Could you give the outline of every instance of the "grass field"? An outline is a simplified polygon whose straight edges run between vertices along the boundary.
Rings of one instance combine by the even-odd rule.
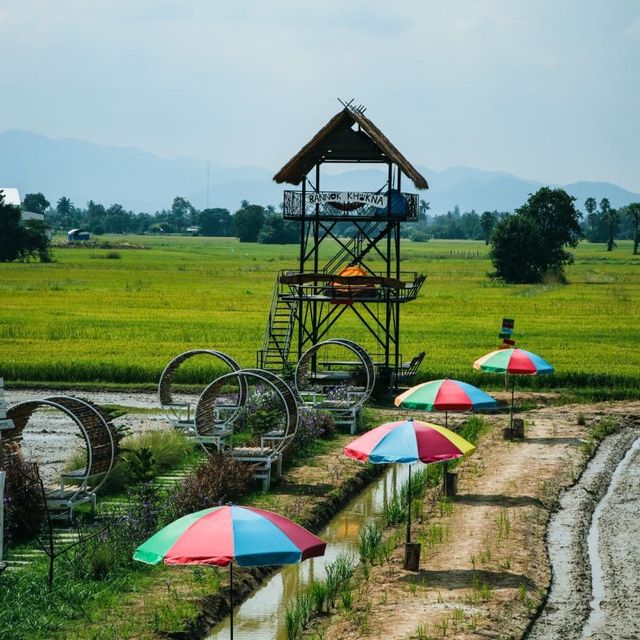
[[[245,366],[255,365],[255,352],[261,345],[277,270],[296,267],[297,246],[242,245],[233,239],[129,237],[108,238],[143,245],[146,249],[56,249],[54,264],[0,264],[0,374],[8,382],[69,382],[135,384],[154,384],[168,359],[189,348],[210,347],[229,353]],[[497,335],[502,317],[514,316],[518,345],[541,354],[556,366],[555,385],[601,387],[640,387],[640,257],[632,255],[630,243],[622,241],[614,252],[608,254],[604,245],[581,244],[576,251],[576,262],[567,269],[569,284],[519,285],[508,286],[491,281],[486,275],[491,269],[483,242],[433,241],[426,243],[403,242],[403,269],[426,273],[428,279],[417,301],[402,307],[402,352],[406,360],[423,348],[428,353],[420,375],[424,378],[446,375],[478,381],[471,368],[472,361],[498,345]],[[334,335],[349,337],[370,346],[351,312],[335,326]]]

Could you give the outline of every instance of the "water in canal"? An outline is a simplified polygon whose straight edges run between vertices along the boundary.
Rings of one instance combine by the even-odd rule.
[[[296,594],[306,588],[312,579],[323,579],[325,575],[325,565],[334,561],[340,553],[357,553],[359,530],[366,522],[379,519],[387,502],[408,476],[408,465],[390,465],[382,477],[370,485],[339,512],[318,535],[328,543],[325,556],[304,561],[300,564],[286,566],[274,575],[257,591],[234,611],[234,640],[282,640],[286,638],[285,613],[287,605]],[[207,640],[227,640],[229,636],[229,617],[215,625]]]

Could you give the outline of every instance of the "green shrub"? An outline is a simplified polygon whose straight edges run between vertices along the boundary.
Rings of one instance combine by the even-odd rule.
[[[116,493],[122,491],[135,482],[151,480],[158,475],[179,467],[194,450],[194,443],[183,434],[175,430],[150,430],[139,433],[127,435],[121,442],[121,448],[122,454],[102,488],[102,493]],[[66,468],[77,468],[85,465],[84,452],[80,452],[67,463]]]
[[[4,498],[3,496],[4,512],[4,531],[7,539],[16,542],[32,538],[39,533],[42,524],[45,518],[45,507],[43,501],[38,468],[37,464],[24,462],[15,455],[6,460],[1,468],[6,472]]]
[[[233,501],[248,491],[252,481],[252,470],[251,465],[237,461],[229,456],[219,455],[212,455],[196,469],[197,470],[175,487],[168,501],[172,519],[207,508]]]

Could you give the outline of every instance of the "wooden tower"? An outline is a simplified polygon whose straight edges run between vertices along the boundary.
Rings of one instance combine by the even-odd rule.
[[[423,275],[401,271],[400,224],[419,220],[419,198],[417,193],[402,193],[403,175],[419,190],[428,188],[427,181],[364,113],[363,107],[353,107],[349,102],[273,177],[276,182],[300,186],[298,190],[284,190],[283,219],[300,222],[300,251],[297,271],[282,271],[278,274],[262,349],[258,353],[258,367],[281,370],[287,362],[297,360],[306,349],[325,338],[344,314],[354,313],[373,340],[373,356],[383,380],[393,381],[401,363],[400,338],[400,310],[402,305],[415,299],[425,279]],[[385,180],[377,192],[355,191],[346,192],[322,191],[320,182],[321,166],[327,163],[378,163],[386,166]],[[334,249],[328,259],[323,247],[331,242]]]

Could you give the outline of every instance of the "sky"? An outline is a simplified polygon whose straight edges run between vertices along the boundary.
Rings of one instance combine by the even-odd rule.
[[[366,105],[367,114],[411,161],[437,170],[460,165],[506,171],[522,177],[563,184],[579,180],[606,180],[640,193],[640,0],[393,0],[38,0],[0,0],[0,130],[18,128],[54,137],[73,137],[103,144],[141,148],[165,157],[194,157],[232,165],[264,166],[277,171],[340,107],[338,97]]]

